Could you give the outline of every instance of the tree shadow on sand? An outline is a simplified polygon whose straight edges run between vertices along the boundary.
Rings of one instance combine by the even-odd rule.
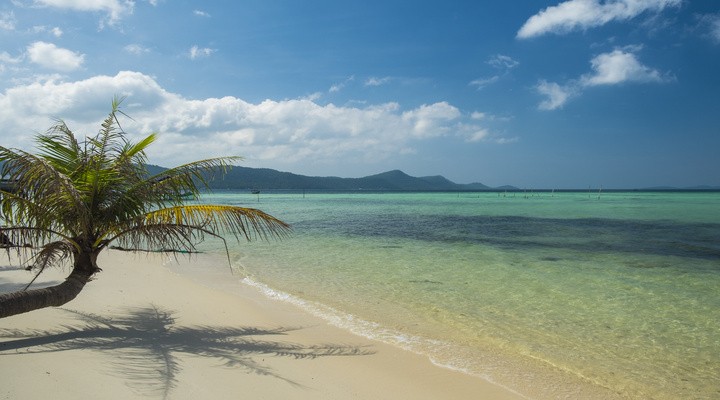
[[[106,317],[70,310],[63,310],[73,314],[85,324],[65,325],[59,330],[30,330],[0,329],[0,338],[13,339],[0,343],[0,357],[31,353],[42,353],[81,349],[86,350],[106,351],[114,357],[113,366],[119,375],[126,378],[129,386],[145,395],[156,395],[166,399],[177,382],[177,376],[181,369],[177,353],[208,357],[218,359],[227,367],[239,367],[250,373],[275,377],[296,386],[301,385],[276,374],[272,369],[257,362],[256,358],[263,356],[289,357],[296,359],[312,359],[329,356],[351,356],[370,355],[375,352],[362,347],[326,344],[308,346],[294,343],[264,340],[257,337],[283,335],[298,328],[287,328],[265,329],[246,327],[176,326],[171,312],[152,306],[130,309],[124,316]]]

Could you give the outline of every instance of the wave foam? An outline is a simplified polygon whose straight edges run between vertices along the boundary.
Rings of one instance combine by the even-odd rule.
[[[464,360],[456,359],[447,360],[447,355],[452,354],[452,344],[442,341],[429,339],[414,335],[410,335],[384,327],[376,322],[368,321],[351,314],[343,312],[332,307],[303,299],[288,293],[274,289],[265,284],[256,281],[249,277],[245,277],[240,281],[244,284],[254,288],[269,298],[293,304],[314,316],[319,317],[333,326],[346,330],[356,335],[395,346],[414,353],[428,357],[431,363],[439,367],[478,377],[509,390],[525,398],[525,396],[511,388],[497,382],[489,375],[477,373],[467,366]]]

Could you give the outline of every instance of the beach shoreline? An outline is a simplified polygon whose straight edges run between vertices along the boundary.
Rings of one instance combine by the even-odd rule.
[[[249,285],[239,291],[238,277],[227,272],[225,289],[199,283],[192,275],[202,273],[202,264],[218,262],[211,256],[194,256],[189,260],[168,255],[108,251],[101,255],[99,264],[103,270],[76,299],[62,307],[44,309],[0,320],[0,370],[10,377],[0,390],[0,398],[101,398],[112,399],[153,398],[181,399],[198,398],[263,398],[332,399],[336,398],[381,399],[411,398],[416,399],[521,399],[526,397],[478,377],[436,366],[426,357],[337,328],[289,303],[271,299]],[[5,292],[20,287],[31,279],[31,274],[18,268],[17,259],[10,263],[5,256],[0,265],[0,286]],[[40,277],[46,283],[61,282],[68,271],[53,269]]]

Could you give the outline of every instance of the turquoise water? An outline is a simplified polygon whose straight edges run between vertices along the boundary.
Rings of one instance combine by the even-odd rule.
[[[253,283],[278,293],[285,293],[343,327],[429,355],[436,363],[485,377],[534,398],[560,398],[567,383],[593,384],[630,398],[685,399],[720,399],[720,193],[544,193],[540,194],[456,193],[264,193],[259,197],[247,193],[219,192],[203,196],[202,201],[259,208],[294,225],[293,237],[279,242],[242,244],[232,249],[233,262]]]

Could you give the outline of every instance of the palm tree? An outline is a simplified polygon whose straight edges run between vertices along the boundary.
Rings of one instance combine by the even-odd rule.
[[[218,237],[223,234],[231,234],[237,240],[266,239],[285,236],[289,231],[289,225],[257,209],[223,205],[186,204],[188,193],[196,198],[216,173],[224,173],[238,157],[213,158],[190,163],[150,176],[147,169],[145,149],[157,139],[154,133],[135,143],[128,141],[118,119],[122,99],[114,98],[111,110],[96,136],[79,141],[63,121],[59,120],[46,133],[37,135],[38,154],[0,146],[1,175],[14,184],[12,190],[0,190],[0,228],[1,246],[31,249],[30,267],[42,272],[45,267],[67,260],[72,261],[72,271],[63,283],[51,287],[0,294],[0,318],[51,306],[60,306],[75,298],[94,274],[102,270],[97,265],[97,256],[112,243],[132,249],[173,249],[185,252],[195,252],[195,245],[207,235]]]

